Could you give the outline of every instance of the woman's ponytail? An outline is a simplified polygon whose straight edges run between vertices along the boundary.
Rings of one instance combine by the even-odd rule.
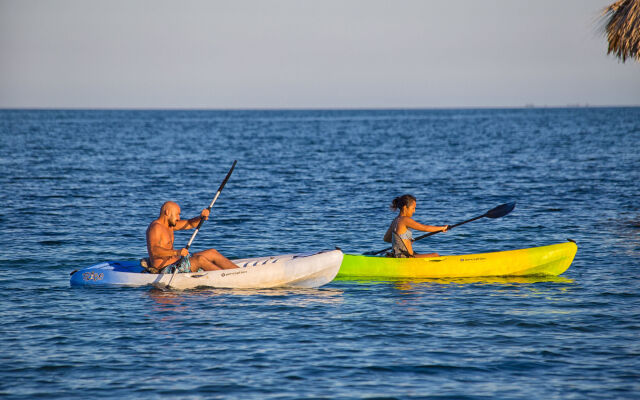
[[[404,194],[404,195],[394,198],[391,203],[390,208],[395,211],[396,210],[402,210],[403,207],[408,206],[412,202],[416,202],[416,198],[412,195],[408,194]]]

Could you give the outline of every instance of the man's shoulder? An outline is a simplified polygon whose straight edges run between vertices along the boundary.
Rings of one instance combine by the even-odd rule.
[[[168,228],[166,227],[161,223],[157,220],[153,220],[149,225],[147,229],[147,235],[152,232],[167,232]]]

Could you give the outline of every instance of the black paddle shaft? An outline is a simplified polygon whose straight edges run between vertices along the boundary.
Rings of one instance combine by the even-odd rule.
[[[449,230],[459,226],[485,217],[493,219],[503,217],[509,213],[515,208],[516,202],[509,202],[496,207],[488,211],[484,214],[459,223],[449,226]],[[437,231],[435,232],[431,232],[420,236],[412,240],[414,242],[422,239],[429,236],[442,232],[443,231]],[[376,255],[381,253],[393,249],[390,247],[376,252],[371,252],[363,253],[366,255]]]
[[[233,164],[217,191],[215,196],[207,209],[210,211],[217,199],[230,177],[237,163],[236,159]],[[196,229],[192,235],[186,247],[184,247],[188,250],[200,229],[206,219],[201,218]]]

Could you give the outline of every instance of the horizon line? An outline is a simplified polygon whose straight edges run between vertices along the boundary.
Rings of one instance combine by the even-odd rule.
[[[510,109],[514,110],[527,109],[568,109],[607,108],[639,108],[640,104],[632,105],[603,105],[581,104],[551,105],[542,105],[529,104],[520,106],[452,106],[430,107],[339,107],[332,108],[328,107],[231,107],[227,108],[201,107],[44,107],[38,106],[16,107],[0,107],[0,111],[110,111],[394,111],[411,110],[415,111],[426,110],[487,110]]]

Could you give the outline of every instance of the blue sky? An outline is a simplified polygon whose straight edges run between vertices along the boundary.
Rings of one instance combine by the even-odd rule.
[[[614,0],[492,0],[420,1],[280,0],[276,1],[134,0],[0,0],[0,107],[91,108],[387,108],[496,107],[591,105],[640,105],[640,64],[633,61],[624,64],[606,53],[607,44],[598,22],[599,11]]]

